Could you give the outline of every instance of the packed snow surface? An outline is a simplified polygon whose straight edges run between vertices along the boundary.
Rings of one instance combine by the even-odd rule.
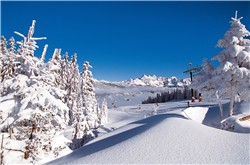
[[[216,110],[213,104],[207,105],[209,108],[202,107],[203,104],[198,105],[198,103],[191,105],[192,107],[187,108],[186,102],[171,102],[169,103],[160,104],[158,108],[158,114],[151,117],[135,121],[114,130],[95,139],[78,150],[75,151],[68,155],[49,163],[50,164],[137,164],[170,164],[174,163],[197,164],[247,164],[250,162],[249,153],[249,134],[245,134],[235,133],[206,126],[201,122],[204,120],[208,121],[206,113],[211,109]],[[144,114],[141,112],[148,111],[143,108],[136,110],[134,109],[133,114],[131,114],[133,107],[131,106],[121,108],[119,114],[112,110],[111,115],[113,114],[116,118],[111,122],[115,123],[119,117],[125,123],[129,120],[128,115],[136,116],[141,119],[143,117],[138,114]],[[147,105],[148,107],[153,105]]]
[[[186,115],[188,117],[193,120],[197,122],[202,123],[209,108],[207,107],[192,107],[188,108],[183,111]]]

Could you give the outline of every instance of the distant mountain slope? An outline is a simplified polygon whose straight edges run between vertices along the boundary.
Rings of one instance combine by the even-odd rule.
[[[160,87],[180,87],[189,86],[191,83],[190,78],[178,79],[178,78],[174,76],[169,78],[163,77],[158,77],[154,75],[153,76],[147,75],[143,75],[142,77],[138,78],[132,78],[128,80],[119,82],[112,82],[101,80],[102,81],[96,80],[97,83],[107,84],[106,85],[122,87],[135,86],[141,86]]]
[[[188,78],[183,79],[179,80],[178,78],[174,77],[168,78],[164,77],[150,76],[144,75],[140,78],[130,79],[125,81],[117,82],[113,82],[102,80],[95,80],[95,89],[96,95],[99,101],[100,104],[104,97],[107,101],[109,107],[114,107],[128,105],[132,105],[141,104],[143,100],[147,99],[150,96],[155,97],[157,93],[158,93],[175,90],[173,89],[178,88],[182,88],[191,84],[190,79]]]

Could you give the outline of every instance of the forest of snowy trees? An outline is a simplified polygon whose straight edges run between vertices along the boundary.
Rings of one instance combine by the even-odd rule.
[[[185,86],[184,88],[177,88],[172,91],[162,92],[157,94],[156,97],[153,97],[149,96],[146,100],[142,101],[142,104],[155,103],[160,103],[167,102],[175,100],[190,100],[192,99],[192,95],[191,91],[192,91],[189,87]],[[197,98],[199,97],[199,92],[196,90],[194,93],[194,97]]]
[[[77,56],[75,53],[70,60],[67,51],[63,56],[60,49],[56,49],[48,62],[45,62],[45,57],[48,45],[45,45],[42,53],[39,58],[35,55],[35,51],[38,47],[36,41],[46,39],[45,37],[37,38],[33,37],[35,30],[35,20],[33,20],[27,36],[15,31],[15,33],[24,39],[16,43],[13,37],[7,41],[4,36],[1,36],[0,55],[0,132],[9,134],[9,138],[26,143],[20,151],[23,152],[23,157],[31,162],[36,162],[40,156],[53,154],[56,158],[61,151],[69,147],[72,149],[77,149],[94,137],[93,131],[98,128],[98,126],[107,122],[107,107],[104,99],[103,104],[100,109],[95,96],[95,90],[93,84],[93,77],[91,71],[91,66],[88,61],[83,64],[83,73],[79,73],[79,67],[77,63]],[[56,140],[60,137],[64,137],[64,131],[68,127],[73,127],[73,132],[71,141],[65,138],[59,138],[64,140]]]

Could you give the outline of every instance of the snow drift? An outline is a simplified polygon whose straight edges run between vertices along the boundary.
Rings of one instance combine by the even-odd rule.
[[[180,113],[171,113],[158,115],[129,124],[108,134],[102,136],[92,141],[82,148],[64,157],[49,163],[50,164],[102,164],[149,164],[153,163],[166,164],[178,163],[195,164],[206,164],[210,163],[221,164],[245,164],[249,163],[249,134],[237,134],[205,126],[196,122],[189,120]]]

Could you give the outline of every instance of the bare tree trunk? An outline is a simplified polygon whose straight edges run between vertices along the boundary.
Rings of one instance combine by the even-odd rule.
[[[219,93],[218,89],[215,94],[216,94],[217,100],[219,106],[220,112],[220,117],[222,121],[224,117],[223,112],[223,107],[221,103],[221,100],[218,93]]]
[[[4,135],[2,135],[1,146],[0,151],[1,149],[0,158],[0,165],[3,165],[3,143]]]
[[[220,112],[220,117],[222,121],[224,118],[223,111],[223,107],[220,100],[219,99],[219,103],[217,104],[219,104]]]
[[[229,112],[229,116],[232,116],[234,111],[234,89],[233,85],[231,85],[230,98],[230,103]]]

